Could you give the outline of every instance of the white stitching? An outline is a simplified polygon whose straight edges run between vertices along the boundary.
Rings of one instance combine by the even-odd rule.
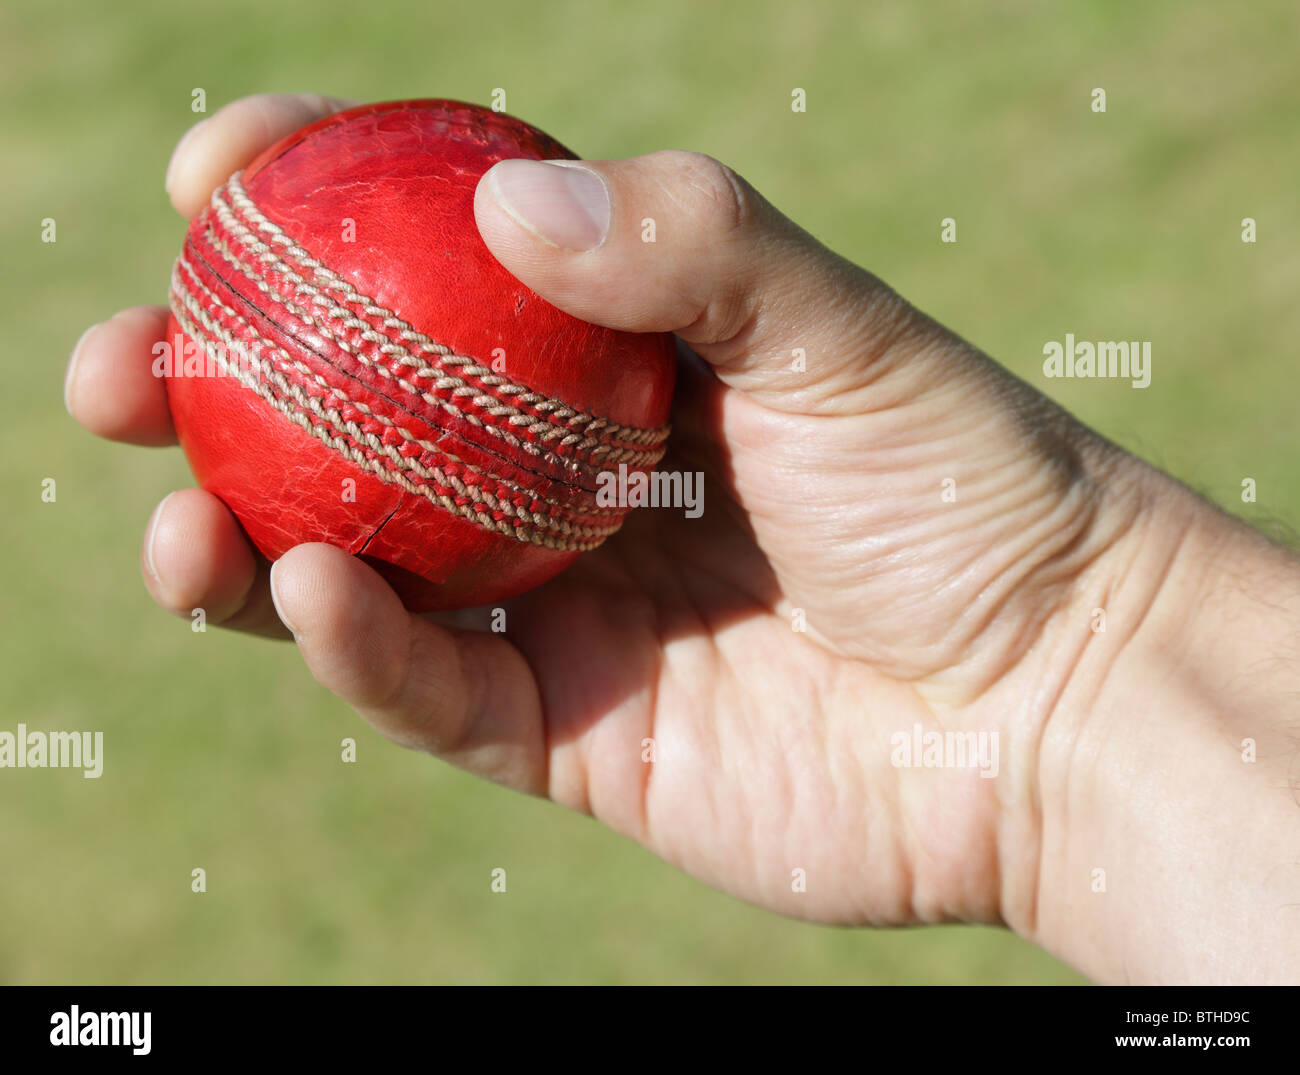
[[[619,526],[583,527],[528,511],[434,468],[428,468],[347,420],[336,409],[323,406],[318,398],[310,396],[270,368],[268,363],[248,353],[268,345],[261,339],[242,344],[209,317],[182,286],[178,274],[173,273],[173,313],[190,338],[197,336],[195,322],[236,354],[256,363],[264,380],[231,364],[219,348],[212,353],[218,365],[303,429],[376,476],[434,502],[453,513],[508,536],[542,546],[566,550],[586,550],[600,545]],[[511,525],[406,478],[402,471],[409,470],[469,498],[474,505],[519,518],[542,528],[565,536],[559,538],[522,526]],[[334,436],[306,416],[308,410],[395,463],[400,470],[393,472],[378,459],[370,458],[342,436]],[[297,407],[270,388],[273,384],[297,403]]]
[[[313,257],[262,214],[242,186],[241,173],[234,174],[225,187],[214,192],[212,206],[225,226],[243,240],[249,228],[264,233],[304,268],[311,270],[322,288],[315,287],[270,250],[270,246],[250,236],[249,245],[295,286],[295,290],[312,297],[313,303],[327,307],[329,315],[354,328],[400,364],[415,368],[417,376],[439,376],[466,389],[459,394],[490,399],[495,406],[483,406],[493,416],[512,415],[511,424],[533,423],[530,418],[497,397],[464,384],[462,377],[448,377],[443,370],[430,368],[425,361],[413,355],[401,341],[407,341],[423,354],[432,355],[435,365],[460,367],[460,371],[503,393],[518,396],[518,402],[557,419],[588,434],[601,430],[608,436],[634,444],[661,444],[669,434],[667,425],[650,429],[621,426],[608,420],[578,412],[566,404],[532,391],[433,341],[388,310],[361,293]],[[375,332],[372,325],[356,318],[353,313],[321,293],[321,288],[343,294],[343,302],[379,320],[392,334],[385,336]],[[564,430],[547,421],[552,436]],[[221,199],[224,192],[230,199],[229,206]]]
[[[312,380],[325,392],[340,402],[364,413],[368,418],[392,429],[404,439],[436,455],[444,456],[468,470],[507,488],[512,494],[544,502],[579,515],[620,519],[627,513],[621,509],[598,507],[568,508],[561,502],[528,489],[509,479],[460,458],[446,447],[424,439],[385,416],[376,412],[363,402],[350,396],[342,389],[331,384],[306,364],[292,357],[288,351],[261,336],[256,328],[203,283],[183,253],[175,265],[189,277],[189,287],[180,286],[180,294],[192,294],[196,288],[207,302],[208,309],[219,309],[228,317],[239,323],[265,349],[270,349],[280,357],[271,360],[286,371],[291,369]]]

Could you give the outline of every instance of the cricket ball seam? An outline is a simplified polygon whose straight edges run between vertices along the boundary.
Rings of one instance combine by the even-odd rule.
[[[391,311],[359,291],[288,236],[258,208],[242,186],[239,172],[213,194],[212,208],[235,234],[246,233],[250,248],[262,247],[298,290],[328,303],[331,316],[375,334],[370,342],[381,343],[380,352],[393,357],[398,365],[414,367],[418,376],[448,376],[445,366],[457,367],[460,376],[449,375],[467,397],[491,399],[493,406],[483,408],[494,417],[507,417],[508,425],[524,425],[539,438],[572,437],[575,429],[588,436],[599,434],[598,446],[612,440],[644,445],[662,445],[670,431],[667,425],[651,428],[624,426],[602,417],[583,413],[560,401],[536,392],[429,338]],[[514,403],[529,406],[547,419],[539,424],[502,395],[516,397]],[[387,332],[380,334],[371,323],[355,319],[355,309],[380,320]],[[297,269],[308,269],[321,284],[320,288],[310,284]],[[275,255],[270,244],[280,245],[296,266]],[[464,376],[471,376],[488,390],[482,391],[464,383]],[[322,292],[333,291],[343,295],[342,306]],[[415,356],[403,341],[413,344],[428,360]],[[252,234],[255,230],[269,236],[269,243],[263,243]],[[221,200],[223,192],[231,199],[229,205]]]
[[[238,275],[247,280],[297,320],[297,324],[289,327],[298,331],[314,329],[340,349],[377,374],[397,384],[408,392],[456,417],[472,420],[474,416],[460,409],[453,403],[430,392],[426,392],[371,359],[352,342],[344,339],[321,320],[312,317],[310,311],[292,302],[242,259],[209,224],[204,230],[204,239]],[[593,478],[601,464],[608,465],[624,462],[631,467],[652,465],[662,457],[662,449],[642,451],[585,440],[577,444],[575,452],[594,446],[590,460],[553,455],[535,445],[506,435],[507,441],[557,465],[579,465]],[[454,389],[464,383],[458,378],[440,378],[430,386],[436,389]],[[350,318],[345,324],[370,328],[369,323]],[[316,293],[316,289],[304,284],[296,286],[295,291]],[[414,370],[416,375],[437,375],[439,371],[432,369]],[[371,331],[359,335],[389,339]],[[328,300],[317,297],[316,304],[326,304]],[[497,431],[478,422],[477,427]],[[462,391],[474,392],[468,387]]]
[[[619,527],[621,520],[604,526],[576,526],[551,516],[530,512],[475,485],[468,485],[438,467],[426,467],[364,430],[278,374],[257,353],[268,347],[278,350],[248,325],[253,337],[242,344],[204,312],[196,299],[184,291],[179,278],[174,276],[172,311],[181,327],[193,340],[205,337],[223,344],[210,352],[219,367],[305,431],[383,481],[389,482],[431,501],[461,517],[518,540],[562,551],[586,551],[598,546]],[[255,364],[261,376],[232,364],[227,356],[232,352]],[[410,480],[407,470],[442,488]],[[521,520],[518,524],[491,516],[493,511]],[[391,460],[398,469],[393,472],[378,456]],[[365,444],[377,457],[367,456],[360,445]],[[533,500],[541,499],[534,494],[524,494]],[[560,507],[547,500],[548,507]]]
[[[354,408],[370,419],[391,429],[404,440],[432,454],[446,458],[465,470],[504,487],[514,496],[546,504],[559,512],[592,517],[621,518],[626,515],[626,509],[593,506],[579,511],[553,498],[537,493],[458,456],[447,447],[422,438],[325,379],[321,374],[277,344],[262,337],[257,328],[227,304],[201,280],[183,253],[174,266],[188,277],[188,294],[199,293],[209,314],[217,310],[242,327],[250,342],[255,341],[259,350],[268,349],[273,353],[271,361],[286,373],[295,372],[300,376],[311,380],[346,407]],[[173,294],[184,302],[187,289],[173,274]],[[230,344],[233,337],[222,337],[222,343]],[[566,483],[570,489],[581,489],[571,483]]]

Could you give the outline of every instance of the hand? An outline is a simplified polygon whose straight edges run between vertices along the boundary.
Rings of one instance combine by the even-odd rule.
[[[182,614],[204,606],[212,623],[295,639],[314,676],[386,736],[499,782],[587,812],[701,880],[783,913],[834,923],[1004,922],[1102,978],[1157,978],[1227,965],[1251,977],[1279,973],[1266,951],[1220,965],[1144,950],[1139,907],[1090,892],[1091,868],[1145,870],[1104,816],[1077,813],[1127,766],[1157,765],[1159,750],[1111,757],[1115,685],[1141,665],[1144,621],[1167,622],[1189,591],[1167,592],[1176,567],[1237,531],[1181,488],[1086,430],[1055,405],[786,220],[731,171],[704,156],[669,152],[563,170],[527,162],[502,162],[480,182],[475,209],[482,238],[508,270],[550,302],[583,319],[629,331],[674,331],[683,343],[670,454],[659,469],[704,473],[704,516],[688,520],[679,509],[640,509],[617,536],[547,586],[506,603],[506,634],[482,632],[483,610],[442,617],[412,617],[373,570],[329,545],[300,545],[269,569],[219,500],[197,489],[171,494],[151,519],[142,556],[146,585],[160,605]],[[163,384],[149,374],[150,347],[165,334],[165,309],[130,309],[82,337],[68,380],[68,408],[93,433],[138,444],[174,443]],[[169,168],[168,192],[183,215],[197,213],[213,188],[272,141],[342,103],[313,97],[237,101],[186,135]],[[896,767],[890,760],[916,727],[998,746],[994,779],[975,768]],[[1090,916],[1133,937],[1108,952],[1078,928]],[[657,242],[642,243],[640,220],[656,220]],[[1106,608],[1111,629],[1094,632],[1096,607]]]

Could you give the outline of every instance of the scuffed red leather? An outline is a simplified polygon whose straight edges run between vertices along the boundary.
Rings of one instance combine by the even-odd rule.
[[[488,367],[504,353],[504,372],[517,384],[623,426],[650,428],[665,423],[673,385],[672,337],[621,333],[583,323],[549,305],[507,273],[482,244],[471,209],[477,180],[494,162],[508,157],[571,158],[573,154],[538,130],[502,114],[451,101],[410,101],[365,106],[314,123],[267,150],[243,172],[243,186],[259,210],[330,270],[437,342]],[[570,564],[579,552],[546,548],[491,530],[370,473],[290,420],[234,377],[181,377],[167,381],[173,420],[198,481],[230,506],[259,550],[272,559],[304,541],[327,541],[373,562],[414,611],[491,603],[540,584]],[[501,494],[497,479],[517,491],[511,503],[578,524],[591,523],[594,464],[580,452],[523,450],[385,380],[326,335],[301,328],[280,306],[294,301],[231,273],[205,234],[213,219],[209,210],[192,223],[184,255],[204,293],[217,296],[206,313],[227,332],[255,331],[285,377],[304,390],[365,402],[368,415],[342,408],[344,416],[426,463]],[[485,408],[449,395],[458,410],[490,420]],[[355,502],[342,497],[347,478],[355,482]],[[327,420],[309,415],[312,425],[339,433]],[[412,435],[434,448],[410,452]],[[174,316],[168,336],[184,335]],[[392,434],[397,425],[407,432],[407,443]]]

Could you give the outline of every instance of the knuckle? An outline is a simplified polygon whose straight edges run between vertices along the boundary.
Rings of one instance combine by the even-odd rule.
[[[712,157],[701,153],[669,149],[660,154],[672,195],[676,198],[686,200],[685,208],[707,237],[715,239],[746,228],[755,218],[757,200],[755,192],[734,170]]]

